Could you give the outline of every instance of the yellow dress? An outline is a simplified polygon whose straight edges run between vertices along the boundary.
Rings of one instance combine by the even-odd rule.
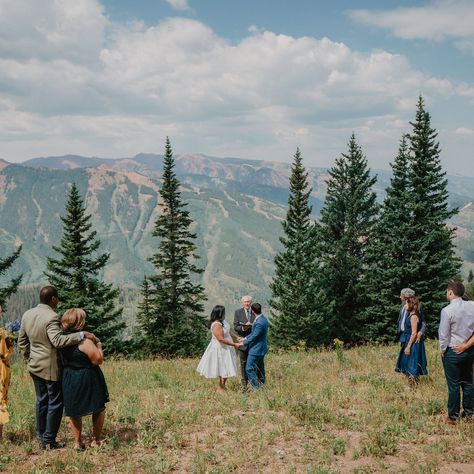
[[[0,425],[6,424],[9,420],[9,415],[7,409],[8,397],[8,393],[10,385],[11,377],[10,361],[14,350],[13,345],[10,341],[8,332],[2,328],[0,331]]]

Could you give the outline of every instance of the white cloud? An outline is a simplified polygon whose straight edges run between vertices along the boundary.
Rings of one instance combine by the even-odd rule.
[[[167,3],[173,8],[179,11],[191,11],[191,9],[189,5],[188,4],[188,0],[166,0]]]
[[[447,39],[453,39],[459,48],[468,50],[474,53],[474,2],[470,0],[438,0],[423,6],[398,8],[393,10],[375,11],[363,9],[350,11],[349,15],[355,20],[362,24],[390,30],[396,36],[406,39],[420,39],[440,41]]]
[[[161,151],[162,137],[168,134],[178,145],[177,151],[202,152],[210,154],[284,160],[290,159],[299,144],[309,163],[328,165],[344,148],[351,132],[355,130],[380,167],[392,159],[404,126],[413,115],[418,94],[423,93],[431,103],[438,98],[473,96],[473,84],[458,84],[417,71],[403,56],[380,50],[362,54],[327,38],[293,37],[255,29],[239,43],[231,43],[200,22],[182,18],[168,19],[148,28],[141,22],[111,26],[101,5],[95,0],[57,0],[51,3],[54,7],[35,10],[21,28],[1,29],[12,20],[22,21],[19,11],[28,11],[30,0],[16,0],[6,11],[10,18],[0,14],[0,138],[3,158],[18,160],[40,155],[75,153],[103,156],[132,155],[141,151]],[[66,27],[70,18],[74,18],[74,27]]]
[[[96,57],[103,44],[104,30],[108,23],[101,4],[96,0],[54,0],[50,1],[0,0],[0,57],[26,60],[31,58],[44,60],[59,59],[68,59],[75,62],[86,62],[91,66],[91,60]]]
[[[460,127],[455,130],[455,133],[459,135],[465,135],[470,136],[474,135],[474,129],[465,127]]]

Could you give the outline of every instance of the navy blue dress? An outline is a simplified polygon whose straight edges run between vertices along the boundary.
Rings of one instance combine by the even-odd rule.
[[[417,377],[420,375],[427,375],[427,361],[425,347],[423,339],[418,343],[414,342],[411,347],[409,356],[405,355],[404,351],[411,337],[411,314],[405,321],[405,327],[400,336],[400,340],[401,346],[395,370],[410,376]],[[417,331],[421,330],[421,317],[418,322]]]
[[[75,418],[86,416],[103,411],[105,409],[105,405],[109,400],[109,395],[105,379],[100,367],[92,364],[86,354],[80,351],[79,345],[62,348],[60,352],[63,365],[62,384],[65,414],[70,417]]]

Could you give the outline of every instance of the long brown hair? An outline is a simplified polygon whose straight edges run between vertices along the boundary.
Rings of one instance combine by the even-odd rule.
[[[414,314],[418,316],[419,318],[421,304],[419,300],[416,296],[412,296],[414,297],[407,298],[406,303],[407,310],[410,314]]]

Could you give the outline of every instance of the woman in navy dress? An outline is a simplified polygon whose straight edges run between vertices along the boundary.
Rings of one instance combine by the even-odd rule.
[[[104,376],[99,366],[104,359],[101,343],[94,344],[90,339],[84,339],[77,345],[61,349],[61,357],[63,364],[62,386],[63,392],[65,414],[70,418],[70,425],[75,444],[74,447],[79,450],[85,449],[85,445],[82,440],[82,417],[92,415],[93,431],[94,439],[90,446],[96,446],[101,444],[101,437],[105,416],[105,403],[109,401],[109,396]],[[60,319],[64,332],[76,332],[84,329],[86,314],[83,309],[73,308],[66,311]]]
[[[427,375],[427,362],[424,342],[421,338],[420,342],[416,342],[418,332],[421,328],[420,309],[420,303],[417,297],[413,296],[406,300],[406,308],[408,315],[404,323],[400,337],[401,347],[395,370],[405,374],[408,378],[411,384],[416,385],[420,375]]]

